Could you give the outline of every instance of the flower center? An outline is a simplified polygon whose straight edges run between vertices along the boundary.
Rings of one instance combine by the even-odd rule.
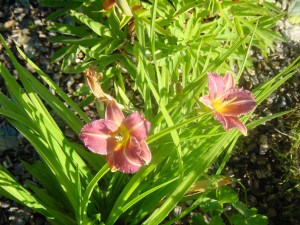
[[[118,134],[114,136],[116,141],[119,142],[121,142],[124,138],[122,133],[120,131]]]
[[[119,150],[126,145],[126,144],[130,137],[130,135],[128,131],[125,127],[121,125],[117,131],[113,134],[113,136],[116,142],[116,146],[115,150]]]
[[[233,98],[229,100],[225,100],[215,99],[212,104],[213,108],[219,113],[223,113],[222,112],[226,111],[226,107],[228,107],[228,105],[232,102],[236,100],[236,97]]]

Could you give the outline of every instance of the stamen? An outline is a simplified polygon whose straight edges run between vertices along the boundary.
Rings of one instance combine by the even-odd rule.
[[[235,98],[230,99],[232,100],[219,102],[218,101],[214,101],[214,103],[212,104],[216,111],[218,111],[220,114],[223,108],[226,108],[226,106],[237,99],[237,97],[233,97]]]
[[[120,132],[115,136],[114,136],[116,141],[118,142],[122,142],[124,138],[122,133]]]

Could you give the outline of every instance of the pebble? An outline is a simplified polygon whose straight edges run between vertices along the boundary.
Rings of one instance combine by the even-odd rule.
[[[42,26],[43,25],[42,21],[38,18],[34,19],[34,24],[37,26]]]
[[[10,29],[15,26],[16,22],[15,20],[10,20],[8,21],[3,24],[3,28],[6,29]]]
[[[257,160],[256,154],[255,153],[251,153],[250,158],[251,163],[255,164]]]
[[[23,43],[23,48],[24,52],[28,58],[33,59],[36,55],[36,51],[32,43],[26,44],[28,43],[24,44]]]
[[[292,214],[293,213],[289,210],[287,211],[282,212],[282,215],[286,217],[290,217]]]
[[[257,163],[256,161],[257,165],[260,165],[261,166],[266,164],[267,163],[267,159],[265,157],[259,156],[257,159]]]
[[[14,14],[19,14],[23,13],[25,9],[22,7],[15,7],[13,10]]]
[[[279,108],[283,108],[286,107],[287,104],[286,101],[285,97],[281,95],[278,100],[277,105]]]
[[[9,149],[13,149],[17,147],[18,145],[18,134],[17,130],[13,127],[4,123],[1,123],[0,126],[0,152]]]
[[[29,213],[33,212],[27,207],[26,207],[23,209],[16,207],[12,207],[8,210],[10,215],[9,218],[9,220],[11,225],[25,225],[29,219]]]
[[[21,14],[17,16],[18,21],[23,21],[25,19],[26,15],[26,13],[21,13]]]
[[[71,139],[76,139],[77,136],[74,132],[74,131],[68,128],[64,131],[64,133],[66,136],[67,137]]]
[[[20,176],[22,175],[24,171],[24,167],[22,163],[16,163],[14,166],[14,170],[13,171],[15,175]]]
[[[260,188],[260,184],[259,180],[254,180],[253,183],[253,187],[255,190],[259,190]]]
[[[252,195],[249,195],[248,198],[249,204],[252,206],[257,206],[258,202],[256,197]]]
[[[174,211],[173,209],[173,213],[174,217],[176,217],[180,215],[182,211],[182,207],[180,206],[175,206]]]
[[[267,216],[270,217],[276,217],[277,215],[277,211],[275,209],[271,208],[269,208],[267,212]]]
[[[265,187],[264,188],[267,193],[272,193],[274,191],[274,187],[271,185],[265,185]]]
[[[284,97],[286,101],[286,104],[291,105],[294,101],[290,93],[286,93],[288,94],[284,94]]]
[[[286,20],[284,24],[285,28],[284,29],[284,34],[286,38],[292,42],[299,44],[300,44],[300,24],[298,25],[299,24],[294,25],[290,24],[288,20]]]
[[[265,135],[261,135],[259,139],[260,144],[259,153],[261,155],[265,155],[269,148],[268,141],[268,137]]]
[[[270,202],[276,199],[277,199],[277,195],[276,194],[272,194],[267,197],[267,201]]]
[[[256,175],[258,179],[262,179],[263,177],[261,171],[262,170],[255,170]]]
[[[11,205],[10,202],[6,201],[4,202],[0,201],[0,207],[6,209],[4,208],[8,208],[12,206]]]
[[[261,155],[265,155],[269,149],[269,145],[266,143],[262,144],[261,143],[259,150],[259,154]]]
[[[256,86],[260,83],[257,77],[255,76],[251,77],[250,78],[250,82],[251,82],[253,86]]]
[[[245,152],[251,152],[257,149],[257,145],[254,143],[250,143],[252,144],[247,145],[245,150],[247,151]]]
[[[22,175],[22,180],[26,180],[31,178],[31,174],[28,172],[24,172]]]

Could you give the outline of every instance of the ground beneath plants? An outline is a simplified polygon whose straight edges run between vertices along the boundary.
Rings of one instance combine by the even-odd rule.
[[[241,199],[251,207],[257,208],[261,214],[265,214],[269,220],[269,224],[279,225],[284,224],[300,224],[300,188],[299,184],[300,172],[300,148],[298,143],[300,130],[300,70],[292,78],[260,105],[256,111],[256,116],[261,117],[283,111],[293,109],[294,111],[282,117],[273,120],[250,131],[248,137],[241,137],[223,173],[237,179],[246,187],[247,197],[238,183],[233,184],[239,193]],[[48,37],[56,34],[46,29],[49,23],[45,18],[52,10],[39,7],[38,1],[14,0],[0,0],[0,31],[11,48],[16,53],[15,44],[21,47],[29,57],[35,62],[62,87],[71,95],[84,81],[82,74],[70,75],[60,73],[60,64],[50,64],[50,58],[52,54],[59,46],[48,41]],[[250,90],[277,74],[291,63],[294,59],[300,55],[300,25],[294,27],[285,19],[278,22],[277,28],[287,39],[287,43],[278,43],[275,52],[270,53],[269,58],[265,59],[257,49],[252,50],[254,66],[253,71],[245,71],[238,85]],[[27,181],[36,182],[24,168],[20,162],[21,159],[31,163],[40,158],[30,144],[0,116],[0,161],[14,176],[21,183]],[[45,218],[29,209],[0,196],[0,224],[34,224],[38,225],[47,224]],[[17,77],[16,71],[14,71],[0,44],[0,61]],[[287,7],[287,2],[283,0],[276,2],[284,11]],[[3,80],[0,76],[0,91],[6,92]],[[29,71],[33,72],[31,68],[27,66]],[[76,138],[70,133],[70,138]]]

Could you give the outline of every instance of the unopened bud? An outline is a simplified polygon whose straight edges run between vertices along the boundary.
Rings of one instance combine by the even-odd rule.
[[[96,71],[96,67],[92,65],[90,65],[89,68],[84,71],[84,74],[86,78],[87,83],[92,92],[95,96],[97,98],[101,100],[102,102],[107,103],[113,100],[113,98],[109,95],[104,93],[99,83],[98,84],[98,79],[101,78],[101,79],[103,78],[103,74]]]
[[[102,5],[104,10],[108,10],[115,4],[115,0],[104,0]]]

